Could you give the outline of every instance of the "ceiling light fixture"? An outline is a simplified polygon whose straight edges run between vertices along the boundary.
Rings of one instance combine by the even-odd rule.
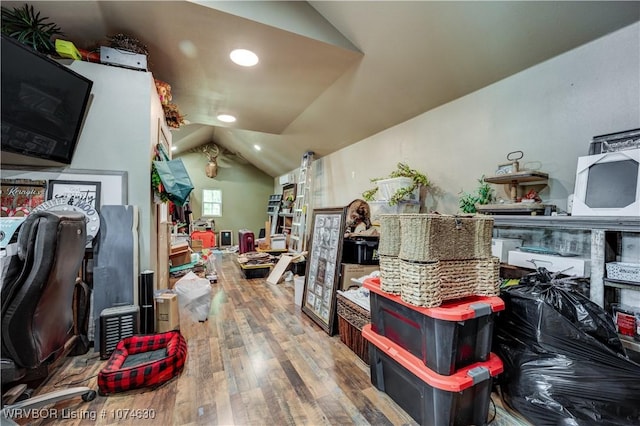
[[[223,122],[228,123],[232,123],[236,121],[236,117],[233,116],[228,114],[219,114],[217,117],[217,119]]]
[[[249,67],[256,65],[259,61],[258,56],[253,52],[249,50],[243,49],[234,49],[230,54],[230,59],[235,63],[241,66]]]
[[[177,150],[177,146],[172,146],[171,149],[171,151],[176,151]]]
[[[254,149],[258,151],[261,151],[261,147],[258,145],[254,145]]]

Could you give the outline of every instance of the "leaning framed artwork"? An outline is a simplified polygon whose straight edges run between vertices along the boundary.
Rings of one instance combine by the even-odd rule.
[[[92,206],[98,213],[100,209],[100,194],[101,182],[83,181],[55,180],[50,180],[48,184],[47,200],[56,200],[62,198],[67,198],[71,202],[79,200]]]
[[[331,336],[335,333],[336,299],[336,292],[338,285],[340,264],[342,256],[342,244],[346,207],[338,208],[322,208],[313,210],[312,227],[311,237],[302,305],[302,311],[306,314]]]

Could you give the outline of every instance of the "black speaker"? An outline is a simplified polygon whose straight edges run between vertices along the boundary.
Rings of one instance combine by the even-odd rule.
[[[155,333],[155,316],[154,307],[153,280],[154,272],[150,270],[145,270],[140,274],[139,283],[138,299],[140,310],[140,333],[145,334],[151,334]]]

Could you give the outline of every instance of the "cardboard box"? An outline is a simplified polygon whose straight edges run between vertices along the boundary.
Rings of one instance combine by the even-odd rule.
[[[184,253],[184,252],[189,251],[189,246],[188,242],[184,241],[182,242],[176,243],[171,245],[170,254],[171,256]]]
[[[171,266],[174,267],[183,265],[191,263],[191,251],[188,242],[177,244],[171,246],[170,256]]]
[[[191,241],[191,247],[194,252],[201,252],[203,248],[203,241],[198,239],[196,239]]]
[[[492,256],[498,257],[501,262],[506,263],[508,260],[508,252],[522,246],[522,239],[498,238],[492,238],[491,248]]]
[[[171,266],[174,267],[183,265],[191,263],[191,253],[188,251],[183,253],[170,256]]]
[[[350,264],[346,263],[341,263],[341,280],[339,290],[346,290],[350,287],[359,285],[356,283],[351,281],[352,278],[360,278],[364,276],[368,275],[374,271],[379,271],[379,265]]]
[[[173,293],[162,293],[155,298],[156,306],[156,332],[163,332],[180,329],[178,299],[177,294]]]

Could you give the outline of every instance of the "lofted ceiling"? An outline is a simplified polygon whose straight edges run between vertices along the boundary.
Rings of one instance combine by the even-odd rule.
[[[112,34],[125,33],[147,44],[149,69],[155,77],[172,85],[173,100],[189,123],[171,132],[178,154],[213,141],[274,177],[297,168],[306,150],[323,156],[630,24],[640,20],[640,1],[469,1],[308,1],[42,1],[29,3],[63,29],[66,38],[85,50],[94,50]],[[236,48],[252,49],[260,56],[260,63],[252,68],[240,68],[228,59],[229,50]],[[225,124],[215,119],[218,113],[231,113],[239,118],[234,124]],[[2,1],[4,7],[21,7],[25,1]]]

